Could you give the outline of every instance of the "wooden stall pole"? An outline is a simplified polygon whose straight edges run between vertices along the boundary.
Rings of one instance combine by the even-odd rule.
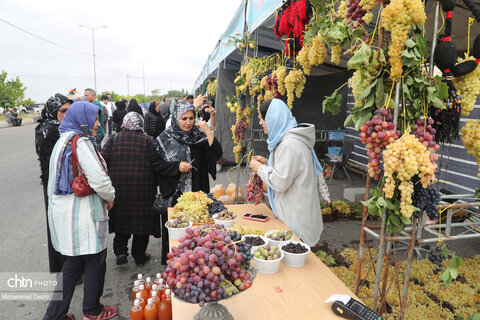
[[[405,317],[407,302],[408,288],[413,257],[413,253],[416,240],[416,229],[418,221],[418,217],[415,217],[412,222],[412,229],[410,235],[411,237],[408,249],[408,255],[405,274],[404,282],[402,299],[401,301],[400,320],[403,320]]]
[[[365,233],[364,229],[366,226],[366,219],[368,215],[368,208],[365,206],[363,206],[363,210],[361,232],[359,248],[359,262],[357,268],[357,273],[355,287],[355,293],[358,297],[360,287],[362,266],[363,262]],[[367,174],[364,200],[367,201],[368,199],[370,189],[371,179],[370,175]],[[378,47],[381,48],[383,47],[383,38],[384,28],[380,27],[378,35]],[[381,14],[383,7],[383,3],[381,3],[378,14]],[[380,24],[381,26],[381,19]]]

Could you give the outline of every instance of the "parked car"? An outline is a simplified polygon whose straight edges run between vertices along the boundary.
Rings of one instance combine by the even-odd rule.
[[[41,111],[42,111],[44,107],[44,103],[34,103],[36,104],[32,104],[26,109],[30,109],[30,107],[32,111],[37,113],[41,113]]]

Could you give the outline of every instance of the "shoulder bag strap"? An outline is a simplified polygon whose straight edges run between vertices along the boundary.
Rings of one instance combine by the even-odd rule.
[[[80,134],[76,134],[72,140],[72,162],[73,172],[75,177],[78,176],[78,169],[83,175],[83,171],[82,171],[78,161],[78,157],[77,153],[76,148],[77,143],[80,137],[87,137],[87,136]],[[104,165],[101,157],[96,147],[97,146],[93,146],[99,161],[102,167],[107,174],[108,176],[108,172],[106,169]]]

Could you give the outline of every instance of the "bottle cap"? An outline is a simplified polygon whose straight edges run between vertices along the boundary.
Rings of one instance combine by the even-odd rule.
[[[151,298],[150,297],[147,301],[148,304],[152,304],[153,302]]]
[[[141,293],[139,292],[137,292],[136,297],[138,299],[142,298]]]
[[[164,279],[162,277],[159,281],[160,284],[163,284],[164,283]]]
[[[158,286],[155,284],[152,285],[152,290],[157,290]]]
[[[138,274],[137,278],[139,279],[137,280],[142,280],[143,276],[142,274]]]
[[[140,290],[144,290],[145,288],[145,287],[142,283],[139,287]]]
[[[165,295],[170,295],[171,293],[170,289],[166,289],[165,293],[167,294]]]
[[[151,278],[149,277],[147,277],[146,280],[146,282],[151,282]]]
[[[161,278],[161,273],[157,273],[156,276],[157,279]]]
[[[166,294],[162,294],[162,300],[166,300]]]
[[[152,290],[151,293],[152,297],[157,296],[157,291]]]
[[[134,302],[134,306],[139,306],[140,304],[140,302],[137,298]]]
[[[134,282],[134,286],[138,286],[140,284],[139,280],[135,280]]]

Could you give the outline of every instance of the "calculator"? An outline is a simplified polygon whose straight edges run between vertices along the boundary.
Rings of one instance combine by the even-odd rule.
[[[325,303],[332,302],[334,303],[331,306],[332,311],[337,315],[344,318],[354,320],[383,320],[380,316],[372,310],[360,302],[354,299],[347,295],[332,295]]]

